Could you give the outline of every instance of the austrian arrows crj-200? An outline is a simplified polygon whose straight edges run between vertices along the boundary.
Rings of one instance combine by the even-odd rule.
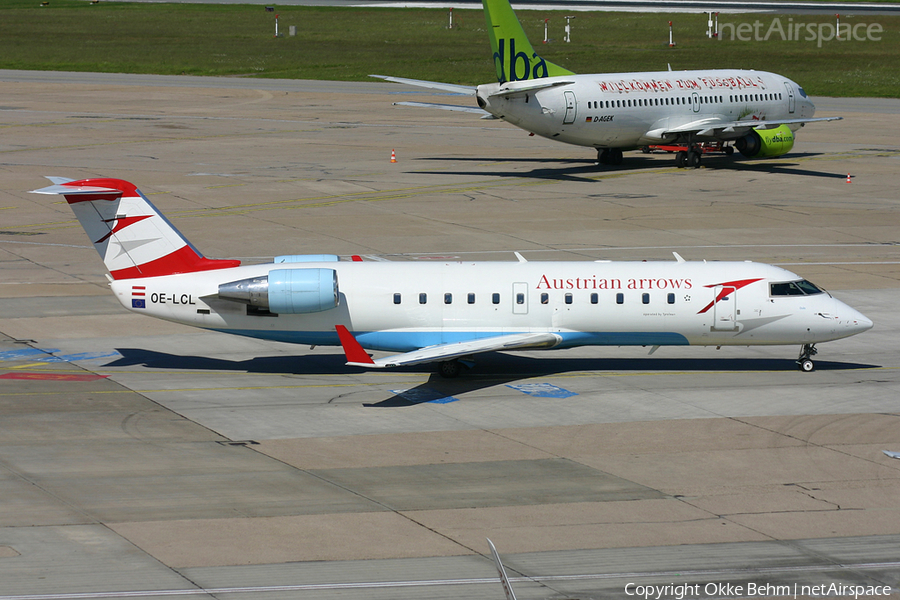
[[[761,71],[735,69],[594,74],[577,75],[540,57],[529,42],[508,0],[483,0],[498,82],[473,87],[379,75],[372,76],[395,82],[474,96],[480,108],[410,102],[400,104],[476,112],[498,118],[538,135],[561,142],[596,148],[600,164],[621,164],[624,150],[650,145],[677,144],[689,149],[675,154],[678,167],[698,167],[701,142],[732,142],[743,155],[754,158],[780,156],[792,150],[795,131],[808,122],[835,120],[841,117],[813,118],[815,107],[800,85],[780,75]]]
[[[588,345],[627,346],[708,345],[802,345],[799,364],[803,371],[812,370],[816,343],[848,337],[873,327],[869,319],[801,277],[778,267],[750,262],[687,262],[677,255],[671,262],[525,262],[457,262],[435,263],[339,261],[335,255],[281,256],[266,264],[241,265],[237,260],[208,259],[197,251],[132,183],[116,179],[50,179],[55,184],[35,192],[64,196],[110,271],[110,286],[122,305],[133,312],[216,331],[264,339],[313,345],[343,345],[349,364],[373,369],[439,361],[441,374],[454,377],[474,354],[502,350],[566,348]],[[363,348],[398,353],[374,361]]]

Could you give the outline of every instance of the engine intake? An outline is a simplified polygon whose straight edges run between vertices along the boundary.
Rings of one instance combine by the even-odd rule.
[[[219,285],[218,298],[241,303],[278,314],[302,314],[326,311],[339,306],[339,290],[336,270],[331,269],[278,269],[269,271],[268,276],[249,278]]]

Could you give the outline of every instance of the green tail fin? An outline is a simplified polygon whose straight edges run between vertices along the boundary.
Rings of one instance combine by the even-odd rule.
[[[572,75],[571,71],[545,60],[538,55],[527,38],[508,0],[482,0],[498,78],[500,82],[534,79],[546,77]]]

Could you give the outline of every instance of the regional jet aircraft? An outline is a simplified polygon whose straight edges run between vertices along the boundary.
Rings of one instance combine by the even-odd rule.
[[[813,118],[815,107],[800,85],[776,73],[736,69],[592,74],[577,75],[539,56],[531,46],[508,0],[483,0],[498,82],[473,87],[379,75],[372,76],[395,82],[474,96],[480,108],[408,102],[402,104],[475,112],[504,120],[532,133],[560,142],[596,148],[600,164],[621,164],[624,150],[653,145],[676,145],[686,148],[675,153],[678,167],[699,167],[702,153],[700,145],[705,142],[731,142],[745,156],[754,158],[780,156],[792,150],[795,132],[807,122],[837,120],[841,117]]]
[[[78,180],[50,178],[54,184],[34,192],[64,196],[110,271],[110,288],[124,307],[133,312],[211,330],[269,340],[314,345],[342,345],[349,364],[372,369],[439,362],[441,375],[453,377],[479,352],[561,348],[591,345],[613,346],[724,345],[802,345],[798,363],[803,371],[812,371],[815,344],[854,335],[873,327],[869,319],[800,276],[775,266],[749,262],[688,262],[677,255],[669,262],[531,262],[525,261],[424,263],[341,261],[334,255],[285,255],[265,264],[242,265],[236,260],[208,259],[198,252],[131,182],[106,178]],[[396,353],[373,360],[365,349]]]

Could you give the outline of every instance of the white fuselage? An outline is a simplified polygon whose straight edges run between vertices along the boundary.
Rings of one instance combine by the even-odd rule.
[[[134,312],[199,327],[258,338],[315,345],[339,345],[335,325],[345,325],[364,348],[404,352],[437,344],[522,332],[551,332],[558,335],[558,348],[585,345],[724,345],[809,344],[842,338],[871,328],[871,320],[825,292],[808,295],[773,295],[771,284],[801,280],[797,275],[770,265],[747,262],[435,262],[341,262],[262,264],[184,274],[113,281],[110,285],[123,305]],[[338,306],[309,314],[252,314],[245,304],[218,297],[219,284],[268,275],[271,270],[282,269],[334,269],[339,286]]]
[[[572,83],[540,89],[531,93],[516,93],[516,89],[534,85],[534,80],[479,85],[477,89],[478,105],[493,115],[535,134],[566,143],[599,148],[627,148],[673,141],[678,137],[663,133],[707,119],[721,123],[742,120],[784,120],[810,118],[815,114],[815,106],[796,83],[782,76],[768,72],[726,69],[721,70],[672,71],[577,75],[541,79],[542,83],[549,85],[558,80]],[[729,140],[728,131],[705,135],[700,131],[692,136],[692,141]],[[746,130],[734,133],[733,140],[745,134]],[[505,96],[501,90],[511,91]]]

